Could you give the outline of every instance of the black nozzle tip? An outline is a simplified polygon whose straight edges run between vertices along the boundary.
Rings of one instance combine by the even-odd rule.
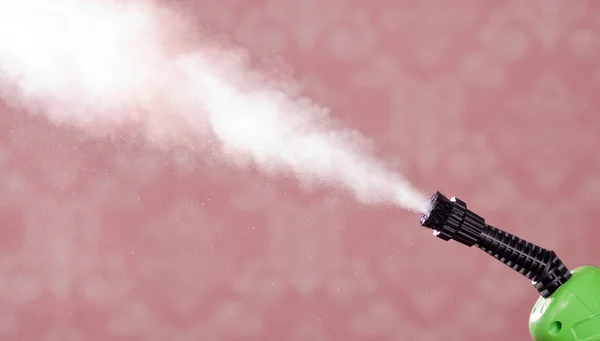
[[[429,228],[435,230],[440,230],[443,228],[451,214],[453,206],[453,202],[438,191],[431,197],[430,204],[430,209],[421,215],[421,225]]]

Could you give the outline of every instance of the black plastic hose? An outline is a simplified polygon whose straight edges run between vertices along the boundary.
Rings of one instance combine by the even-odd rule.
[[[469,210],[464,202],[456,198],[449,199],[438,192],[431,197],[431,210],[423,214],[421,218],[421,225],[433,229],[436,236],[444,240],[454,240],[470,247],[475,245],[504,264],[531,280],[541,296],[548,297],[552,294],[571,277],[571,273],[559,258],[554,251],[548,250],[485,223],[483,218]]]

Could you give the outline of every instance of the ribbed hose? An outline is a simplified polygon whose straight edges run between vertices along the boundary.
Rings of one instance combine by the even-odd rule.
[[[571,274],[566,267],[558,257],[554,251],[545,249],[490,225],[486,224],[483,229],[479,239],[476,245],[481,249],[534,282],[534,285],[542,297],[548,297],[570,278]]]
[[[437,237],[446,240],[452,239],[470,247],[476,245],[484,251],[534,282],[534,286],[543,297],[548,297],[571,277],[571,273],[557,256],[554,251],[548,250],[485,223],[484,219],[466,208],[466,204],[461,200],[454,198],[450,200],[438,192],[432,198],[432,210],[422,217],[421,224],[434,230]]]

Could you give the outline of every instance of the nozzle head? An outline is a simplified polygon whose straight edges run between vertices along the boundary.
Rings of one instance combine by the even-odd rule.
[[[439,238],[447,241],[452,239],[457,241],[470,247],[478,241],[482,230],[485,225],[485,220],[467,209],[466,204],[458,198],[453,197],[449,199],[438,191],[431,197],[430,210],[422,214],[421,221],[421,225],[434,230],[434,235]]]
[[[454,203],[438,191],[431,197],[430,202],[429,210],[422,213],[421,218],[421,225],[437,231],[441,230],[446,223],[451,214]]]

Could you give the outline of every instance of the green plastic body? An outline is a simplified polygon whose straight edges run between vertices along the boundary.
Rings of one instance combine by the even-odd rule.
[[[600,341],[600,269],[595,267],[583,266],[572,271],[572,277],[548,298],[539,297],[530,315],[529,328],[531,335],[535,341]]]

